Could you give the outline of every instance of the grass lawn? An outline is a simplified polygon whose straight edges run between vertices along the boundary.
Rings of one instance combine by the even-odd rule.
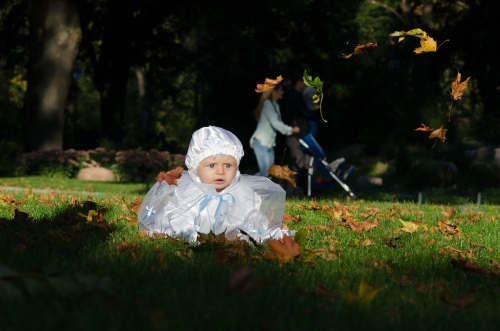
[[[24,179],[0,179],[0,185],[9,186],[58,189],[56,193],[34,193],[30,190],[0,192],[0,330],[165,330],[169,329],[328,330],[451,330],[470,328],[476,330],[497,330],[500,325],[500,248],[499,206],[467,203],[441,205],[359,200],[351,201],[323,197],[317,200],[319,211],[308,200],[287,200],[286,213],[300,219],[287,222],[287,226],[306,236],[296,240],[301,244],[300,256],[294,258],[272,259],[268,245],[250,248],[241,243],[209,240],[199,247],[190,246],[176,240],[139,234],[133,202],[138,194],[144,195],[146,185],[89,183],[37,177]]]

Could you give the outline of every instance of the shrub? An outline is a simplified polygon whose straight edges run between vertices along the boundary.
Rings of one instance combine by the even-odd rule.
[[[82,168],[99,166],[111,169],[115,174],[118,181],[127,182],[143,182],[152,180],[155,176],[157,172],[174,168],[184,162],[185,156],[180,154],[171,154],[167,151],[160,151],[153,149],[148,152],[144,151],[128,150],[115,152],[114,150],[109,151],[104,148],[98,148],[89,151],[69,149],[64,151],[60,150],[55,150],[32,152],[23,154],[18,157],[15,162],[15,174],[19,176],[26,175],[40,175],[52,177],[61,177],[74,178]]]

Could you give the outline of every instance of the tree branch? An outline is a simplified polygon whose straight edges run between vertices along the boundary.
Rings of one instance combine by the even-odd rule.
[[[401,21],[401,22],[405,23],[405,21],[403,17],[393,8],[385,4],[378,2],[374,0],[368,0],[365,2],[378,6],[382,7],[391,12],[398,17]]]

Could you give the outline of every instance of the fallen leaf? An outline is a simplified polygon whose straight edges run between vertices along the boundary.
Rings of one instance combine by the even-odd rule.
[[[441,222],[443,221],[439,220],[438,219],[437,225],[439,230],[443,235],[445,239],[450,239],[454,236],[456,235],[460,236],[462,232],[460,228],[456,225],[448,221]]]
[[[179,179],[180,178],[182,174],[183,168],[182,166],[178,166],[176,169],[170,170],[166,172],[163,171],[159,173],[156,177],[156,181],[160,183],[164,181],[166,181],[168,185],[173,185],[177,186],[177,179]]]
[[[302,209],[311,210],[322,210],[322,206],[321,206],[316,202],[314,198],[312,198],[309,202],[309,206],[301,204],[297,204],[297,206],[298,208],[304,210]]]
[[[388,274],[392,273],[392,267],[390,262],[375,258],[373,258],[368,260],[368,264],[374,268],[376,269],[380,269],[385,270]]]
[[[133,212],[137,214],[142,202],[141,196],[139,195],[138,194],[136,198],[128,207],[128,209]]]
[[[452,246],[447,246],[441,249],[440,248],[439,253],[448,255],[452,257],[460,259],[464,259],[468,258],[471,259],[475,259],[476,257],[472,249],[466,251],[460,250]]]
[[[458,71],[456,79],[452,84],[452,89],[450,93],[453,98],[453,99],[450,105],[449,112],[449,122],[450,120],[451,112],[453,101],[457,100],[461,100],[462,97],[464,92],[468,85],[469,79],[472,77],[468,77],[465,81],[461,82],[460,83],[461,77],[460,71],[459,73]]]
[[[276,258],[281,263],[285,262],[285,263],[293,261],[294,258],[300,255],[300,245],[294,241],[290,236],[284,234],[282,241],[274,239],[268,240],[266,243],[271,249],[273,251],[265,255],[266,258],[272,259]]]
[[[283,223],[288,223],[292,221],[293,222],[300,222],[300,215],[295,216],[285,213],[284,212],[283,219]]]
[[[243,267],[236,271],[232,273],[232,274],[228,283],[226,287],[227,290],[241,290],[248,285],[249,277],[250,279],[251,270],[249,266],[248,265],[244,265]]]
[[[357,55],[366,50],[374,48],[378,46],[376,41],[375,43],[370,42],[370,43],[359,45],[356,46],[354,52],[350,54],[346,55],[347,54],[342,54],[342,57],[346,59],[347,59],[355,55]]]
[[[351,229],[356,232],[360,233],[364,231],[369,231],[379,225],[379,223],[378,219],[375,219],[375,220],[371,222],[367,221],[363,222],[356,222],[350,223],[348,224]]]
[[[347,300],[351,302],[359,302],[365,304],[367,304],[371,302],[379,291],[379,289],[362,280],[359,285],[358,288],[358,293],[356,294],[350,291],[346,292],[344,295]]]
[[[356,247],[362,247],[375,246],[376,244],[376,242],[368,238],[367,238],[363,240],[356,239],[352,242],[348,244],[351,246]]]
[[[278,84],[283,80],[282,76],[281,75],[274,79],[275,80],[267,78],[266,77],[264,84],[257,84],[256,87],[255,92],[260,93],[262,93],[270,91]]]
[[[451,207],[449,207],[446,211],[444,208],[440,208],[442,209],[442,214],[447,218],[452,218],[455,214],[456,210]]]
[[[298,173],[293,171],[288,167],[288,165],[283,166],[279,166],[279,165],[274,164],[266,171],[269,175],[279,179],[283,179],[286,180],[296,188],[296,184],[294,180],[291,176],[292,176]]]
[[[417,231],[418,231],[419,226],[413,222],[407,222],[400,220],[399,220],[400,222],[403,226],[403,228],[401,228],[401,231],[409,233],[413,233]]]
[[[453,307],[454,308],[465,308],[470,306],[475,303],[476,297],[476,295],[474,289],[472,289],[467,293],[462,295],[455,298],[456,299],[451,299],[449,293],[445,294],[443,294],[440,298],[441,302]]]
[[[400,286],[410,286],[414,284],[413,279],[413,267],[411,267],[405,274],[399,277],[399,282]]]
[[[402,238],[400,237],[397,237],[393,238],[382,238],[383,242],[387,245],[392,248],[401,248],[405,246],[405,244],[406,243],[402,242],[398,244],[397,242]]]
[[[488,248],[487,247],[474,242],[472,242],[470,238],[467,238],[467,242],[470,246],[479,248],[484,249]]]
[[[487,270],[479,265],[470,261],[465,260],[461,259],[454,259],[450,262],[455,268],[460,269],[466,272],[470,272],[487,273]]]

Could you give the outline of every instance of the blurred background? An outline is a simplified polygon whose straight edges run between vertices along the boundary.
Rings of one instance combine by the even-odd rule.
[[[167,151],[170,156],[158,159],[157,167],[167,171],[186,151],[192,132],[201,126],[216,125],[232,131],[243,141],[246,155],[241,164],[242,173],[254,174],[257,170],[257,163],[248,141],[256,126],[253,114],[259,95],[254,92],[255,84],[282,74],[286,90],[291,89],[289,78],[306,70],[324,81],[323,117],[329,122],[320,124],[317,139],[331,159],[342,156],[357,168],[351,180],[359,184],[414,188],[429,187],[480,189],[500,186],[500,89],[499,34],[496,30],[500,2],[481,0],[312,0],[236,1],[232,2],[193,0],[168,2],[157,0],[1,0],[0,8],[0,176],[38,174],[72,177],[84,162],[95,161],[110,167],[121,162],[130,166],[128,171],[147,172],[127,161],[152,150],[159,155]],[[419,46],[419,39],[411,37],[400,43],[388,33],[421,27],[439,43],[449,39],[436,53],[416,55],[413,50]],[[451,85],[458,72],[471,79],[462,99],[454,102],[450,123],[448,117]],[[422,123],[437,129],[443,124],[448,130],[446,142],[429,140],[428,134],[414,131]],[[351,53],[356,45],[377,41],[378,47],[344,60],[340,55]],[[287,162],[284,137],[279,135],[275,163]],[[140,174],[121,175],[121,180],[143,180]],[[79,152],[62,152],[73,149]]]

